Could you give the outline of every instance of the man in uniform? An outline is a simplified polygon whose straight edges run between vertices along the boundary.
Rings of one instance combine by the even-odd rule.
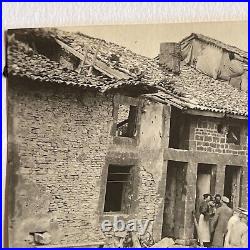
[[[217,209],[213,218],[212,217],[211,226],[211,233],[213,233],[213,237],[212,246],[215,247],[223,247],[224,245],[224,240],[227,230],[227,225],[229,220],[233,213],[232,209],[228,207],[229,200],[227,197],[223,196],[222,199],[222,206]]]

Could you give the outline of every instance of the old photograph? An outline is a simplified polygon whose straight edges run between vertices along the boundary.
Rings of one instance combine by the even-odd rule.
[[[8,247],[44,248],[79,248],[83,247],[100,248],[198,248],[202,247],[241,248],[248,247],[248,170],[247,166],[248,144],[248,41],[247,22],[200,23],[58,27],[10,29],[6,33],[6,59],[5,76],[7,80],[7,142],[5,240]]]

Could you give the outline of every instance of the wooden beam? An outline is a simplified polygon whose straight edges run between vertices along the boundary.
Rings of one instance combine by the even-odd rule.
[[[183,113],[184,113],[197,116],[213,117],[218,118],[230,118],[243,120],[247,120],[248,118],[247,116],[237,115],[221,113],[214,111],[207,111],[199,110],[188,109],[183,111]]]
[[[237,119],[242,120],[248,120],[248,116],[239,115],[235,115],[231,114],[233,115],[229,114],[226,114],[226,117],[229,118]]]
[[[159,97],[148,94],[145,94],[143,95],[142,96],[155,102],[157,102],[167,105],[171,105],[176,107],[177,108],[181,109],[182,110],[186,108],[182,106],[168,99],[169,100],[163,100]]]
[[[204,116],[209,117],[224,118],[225,116],[225,114],[223,113],[214,112],[210,111],[196,110],[190,109],[186,109],[188,110],[184,110],[183,113],[184,113],[197,116]]]
[[[247,157],[238,155],[226,154],[212,153],[200,151],[193,151],[177,149],[169,148],[165,149],[164,156],[164,160],[168,160],[186,162],[190,162],[190,161],[194,162],[207,164],[224,165],[246,166],[247,166]]]
[[[86,48],[84,55],[84,59],[82,60],[81,61],[76,71],[78,71],[78,73],[82,73],[82,71],[84,68],[85,63],[86,63],[88,52],[88,48]]]
[[[101,41],[99,41],[97,49],[95,52],[93,59],[90,65],[89,72],[88,70],[88,75],[90,75],[92,71],[92,69],[96,61],[98,52],[99,52],[101,45]]]
[[[99,71],[103,73],[112,78],[123,79],[129,79],[130,77],[130,76],[118,70],[114,69],[112,69],[107,65],[105,63],[98,60],[96,60],[95,65],[93,65],[94,68]],[[87,60],[86,59],[84,55],[77,51],[60,40],[56,38],[56,42],[63,48],[78,58],[82,61],[84,61],[89,64],[91,63]]]

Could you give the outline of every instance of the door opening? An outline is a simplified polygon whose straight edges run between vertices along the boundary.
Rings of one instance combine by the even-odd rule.
[[[162,238],[166,237],[179,238],[182,233],[183,233],[184,229],[184,218],[185,200],[186,170],[186,164],[188,163],[182,162],[172,161],[168,161],[167,171],[166,186],[165,199],[163,219],[162,234]]]
[[[198,164],[197,173],[196,192],[196,199],[195,203],[196,217],[198,221],[199,214],[199,210],[200,204],[203,199],[203,195],[207,193],[210,194],[214,195],[215,189],[216,170],[216,166],[211,164],[206,164],[200,163]]]
[[[241,171],[242,171],[241,167],[237,166],[226,166],[225,171],[224,190],[224,195],[229,198],[230,202],[229,205],[232,209],[233,208],[240,206],[241,194]]]

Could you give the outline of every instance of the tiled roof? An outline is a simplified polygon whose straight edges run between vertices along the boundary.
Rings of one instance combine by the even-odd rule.
[[[42,55],[38,54],[25,44],[21,42],[17,41],[13,41],[9,47],[8,46],[7,60],[8,74],[15,76],[27,77],[33,80],[37,80],[45,82],[56,83],[65,83],[68,85],[75,85],[87,87],[93,87],[97,89],[101,89],[103,84],[101,79],[90,77],[80,76],[77,72],[61,67],[59,63],[51,60]]]
[[[75,33],[58,30],[54,32],[56,38],[57,38],[73,48],[77,51],[83,54],[86,52],[86,49],[89,49],[87,54],[91,61],[91,59],[99,47],[99,50],[97,55],[97,59],[103,62],[110,67],[120,71],[132,77],[139,76],[137,75],[143,74],[144,77],[148,78],[148,80],[153,79],[154,81],[164,79],[165,77],[156,61],[147,57],[139,55],[133,52],[125,47],[103,40],[96,38],[90,37],[81,33]]]
[[[235,115],[248,116],[248,100],[247,93],[243,91],[240,91],[229,84],[228,82],[215,80],[191,67],[183,64],[181,67],[181,72],[179,76],[174,75],[171,77],[169,77],[169,82],[173,82],[164,85],[164,90],[152,95],[160,99],[165,102],[168,102],[181,107],[181,108],[185,108],[205,111],[209,111]]]
[[[155,97],[160,101],[169,103],[181,108],[224,113],[235,115],[247,116],[247,93],[234,88],[227,82],[215,80],[191,67],[186,65],[181,64],[181,71],[180,75],[176,75],[164,72],[158,64],[158,59],[151,59],[137,54],[125,48],[115,44],[81,34],[56,30],[51,34],[79,52],[84,54],[85,49],[88,48],[89,57],[94,55],[101,41],[101,45],[96,58],[111,67],[126,73],[129,77],[127,80],[123,79],[117,80],[102,76],[98,77],[93,75],[89,76],[83,76],[72,70],[65,69],[56,62],[52,61],[45,57],[37,54],[34,51],[30,52],[19,42],[11,46],[8,53],[9,73],[15,75],[26,76],[35,80],[71,84],[86,87],[95,88],[102,92],[119,88],[125,86],[130,88],[135,86],[142,87],[148,86],[151,92],[157,88],[159,93],[147,94]],[[119,55],[119,60],[113,55]]]
[[[180,43],[182,43],[189,40],[196,38],[198,39],[206,42],[217,46],[226,50],[237,54],[243,58],[247,61],[248,61],[248,54],[247,52],[240,49],[234,46],[229,45],[217,40],[201,34],[196,33],[192,33],[191,35],[183,39]]]
[[[138,77],[125,80],[117,80],[111,79],[103,75],[97,76],[92,75],[88,76],[79,73],[75,71],[62,66],[57,62],[53,61],[42,55],[37,53],[25,43],[16,40],[12,40],[8,47],[7,58],[7,74],[14,76],[26,77],[32,80],[35,80],[43,82],[62,84],[79,86],[80,87],[95,89],[100,92],[103,92],[124,87],[136,86],[141,87],[150,88],[150,91],[154,90],[153,86],[148,83],[140,81]]]

